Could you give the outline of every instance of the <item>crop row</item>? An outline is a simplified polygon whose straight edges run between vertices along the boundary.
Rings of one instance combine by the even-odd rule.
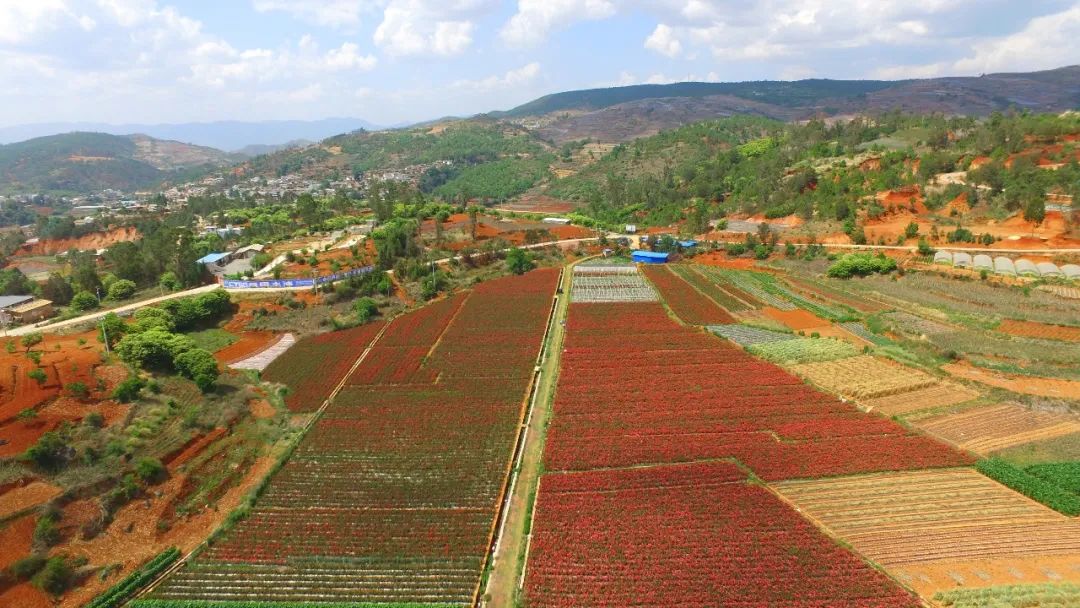
[[[794,334],[775,331],[739,324],[727,324],[725,325],[714,325],[707,328],[712,332],[745,347],[753,345],[791,340],[795,338]]]
[[[620,272],[608,274],[604,273],[575,273],[573,277],[572,291],[573,301],[578,302],[617,302],[656,301],[657,297],[656,293],[653,289],[635,269],[631,267],[632,273]]]
[[[155,599],[314,602],[470,604],[478,584],[523,410],[522,404],[540,346],[558,276],[557,271],[539,270],[525,275],[482,283],[468,293],[396,319],[267,487],[249,515],[155,592]]]
[[[748,351],[764,359],[780,364],[795,364],[828,361],[855,356],[857,352],[854,346],[847,342],[830,338],[798,338],[790,340],[755,345],[748,347]]]
[[[290,389],[285,401],[291,411],[300,413],[316,411],[351,368],[359,356],[383,328],[384,323],[371,323],[353,329],[323,334],[300,341],[269,365],[262,375],[266,380],[286,385]]]
[[[913,607],[919,605],[911,595],[828,538],[763,487],[742,482],[738,470],[726,463],[546,475],[541,482],[525,589],[528,605],[540,608],[651,606],[696,606],[780,605],[792,607],[848,606],[868,608]]]
[[[715,302],[698,291],[685,281],[675,274],[665,266],[644,266],[644,272],[647,277],[660,292],[664,300],[681,320],[692,325],[711,325],[735,322],[733,318]]]
[[[181,554],[177,548],[171,547],[156,556],[149,562],[129,575],[87,604],[85,608],[116,608],[123,605],[131,596],[150,583],[179,558]]]
[[[715,280],[708,277],[700,271],[697,266],[681,265],[670,266],[672,270],[682,278],[695,287],[719,305],[729,311],[738,312],[749,310],[751,306],[747,303],[740,300],[720,287]]]

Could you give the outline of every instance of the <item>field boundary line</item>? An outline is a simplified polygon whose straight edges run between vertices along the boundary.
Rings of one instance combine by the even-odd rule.
[[[507,517],[519,473],[520,465],[524,455],[529,423],[531,422],[542,374],[542,362],[547,356],[549,339],[561,298],[567,294],[558,294],[566,275],[565,267],[560,269],[551,303],[543,337],[537,357],[534,361],[534,369],[518,420],[518,432],[515,443],[515,450],[507,465],[506,477],[502,491],[498,501],[499,508],[490,535],[484,562],[473,600],[473,607],[480,607],[482,598],[480,593],[490,587],[491,576],[488,577],[488,585],[484,586],[483,573],[494,566],[498,558],[504,534]]]
[[[272,473],[260,480],[260,485],[266,484],[291,457],[296,448],[323,414],[335,397],[340,393],[348,379],[370,353],[389,328],[394,318],[385,323],[381,329],[360,354],[335,388],[301,430],[292,444],[286,448],[281,460],[277,463]],[[127,605],[132,601],[142,598],[155,590],[163,581],[189,562],[192,557],[206,547],[210,539],[215,536],[216,530],[185,555],[180,558],[150,583],[123,604]]]

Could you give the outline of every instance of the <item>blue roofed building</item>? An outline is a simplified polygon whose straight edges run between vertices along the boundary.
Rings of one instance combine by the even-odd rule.
[[[637,263],[656,264],[663,264],[667,262],[669,258],[669,254],[667,253],[644,251],[645,250],[636,250],[632,252],[632,260]]]

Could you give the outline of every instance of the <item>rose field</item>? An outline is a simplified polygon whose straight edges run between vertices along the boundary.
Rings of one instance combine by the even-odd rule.
[[[835,543],[762,486],[745,482],[749,473],[768,481],[967,465],[971,457],[809,387],[794,376],[700,330],[680,326],[657,304],[571,304],[559,386],[544,456],[546,473],[541,479],[524,591],[529,606],[768,606],[918,606],[911,594]]]
[[[367,604],[428,604],[466,606],[474,603],[492,536],[534,366],[540,350],[559,271],[540,270],[518,277],[497,280],[393,320],[278,473],[274,475],[248,515],[153,592],[157,599],[219,601],[351,602]],[[327,333],[320,347],[340,336],[349,344],[339,351],[350,368],[366,345],[349,332]],[[316,386],[334,386],[332,377],[320,380]],[[375,327],[350,331],[373,336]],[[314,377],[330,376],[325,370],[312,370]]]

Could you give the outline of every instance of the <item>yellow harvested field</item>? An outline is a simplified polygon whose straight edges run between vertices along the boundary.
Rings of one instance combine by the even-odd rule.
[[[868,355],[849,358],[826,362],[798,365],[791,367],[792,371],[826,390],[846,397],[858,399],[869,399],[898,394],[934,386],[939,382],[934,377],[914,369],[902,366],[896,363]]]
[[[1014,404],[1006,403],[971,409],[957,413],[943,415],[912,422],[918,428],[963,448],[984,455],[1003,449],[1040,440],[1044,440],[1080,432],[1080,418],[1070,413],[1038,411]]]
[[[955,405],[969,401],[978,397],[979,393],[966,387],[948,382],[941,382],[935,385],[912,391],[870,399],[863,400],[861,404],[869,411],[877,412],[888,416],[909,414],[913,412]]]
[[[777,483],[776,489],[809,516],[868,558],[888,568],[929,562],[964,561],[1022,556],[1070,555],[1080,560],[1080,521],[1058,513],[1019,494],[971,469],[948,469],[866,475],[851,477]]]

